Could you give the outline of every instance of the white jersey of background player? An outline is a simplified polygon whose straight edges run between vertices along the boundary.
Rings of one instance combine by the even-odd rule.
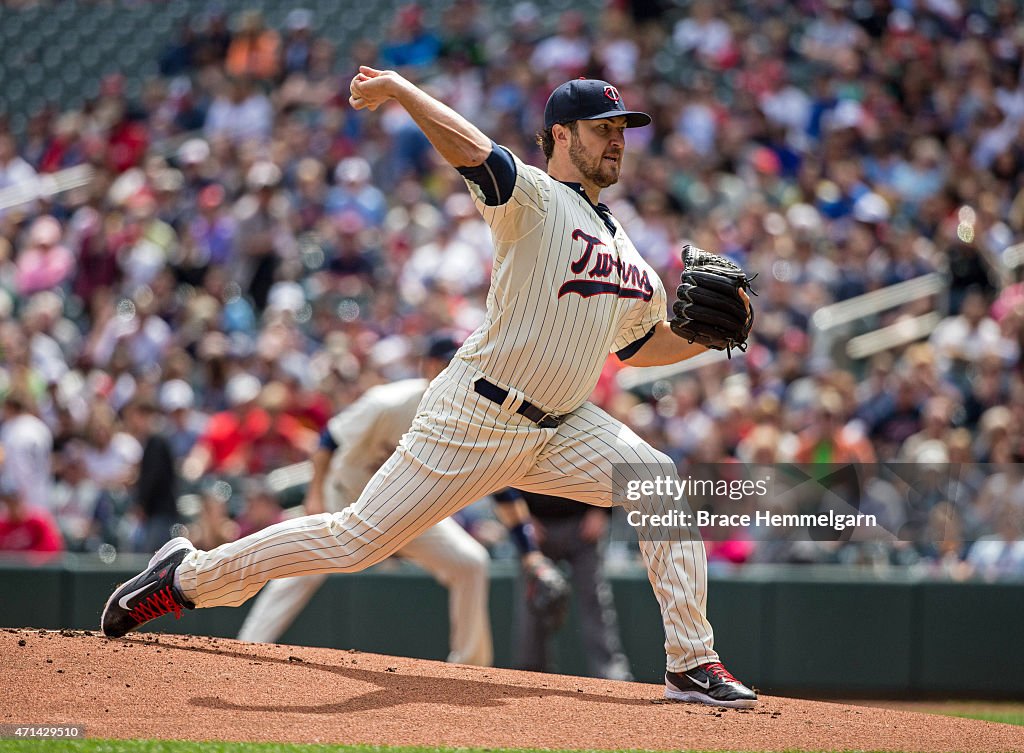
[[[369,480],[391,455],[412,423],[430,380],[442,370],[459,347],[450,337],[437,337],[430,343],[422,366],[425,378],[406,379],[368,389],[360,398],[329,421],[321,447],[313,456],[314,472],[304,504],[305,513],[338,512],[357,500]],[[452,519],[446,518],[397,550],[396,555],[415,562],[449,590],[450,662],[490,667],[494,656],[488,609],[489,557],[485,548]],[[238,634],[239,640],[264,643],[277,641],[327,577],[325,573],[270,581],[260,592]]]
[[[271,579],[315,572],[360,570],[386,557],[432,525],[475,500],[505,486],[606,506],[613,502],[613,474],[620,470],[628,481],[677,476],[672,460],[587,400],[610,351],[637,367],[676,363],[705,350],[676,336],[668,325],[663,285],[598,198],[601,189],[617,182],[625,147],[624,128],[650,123],[649,115],[627,111],[616,88],[602,81],[572,80],[554,90],[546,106],[543,140],[548,172],[525,165],[456,113],[396,73],[363,67],[351,83],[351,105],[372,110],[393,100],[410,114],[441,155],[465,176],[496,243],[485,323],[469,338],[452,363],[428,388],[412,427],[397,450],[372,479],[357,502],[342,512],[291,520],[208,552],[198,551],[185,539],[175,539],[155,554],[149,569],[116,590],[108,600],[101,622],[105,635],[120,635],[160,615],[183,608],[241,604]],[[713,633],[706,617],[706,556],[700,539],[654,540],[641,536],[640,548],[663,618],[667,664],[665,694],[669,698],[735,707],[755,706],[757,696],[726,671],[713,647]]]

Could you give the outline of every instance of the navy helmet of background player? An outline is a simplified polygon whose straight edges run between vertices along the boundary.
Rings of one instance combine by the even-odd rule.
[[[669,326],[664,285],[607,209],[598,203],[601,189],[618,181],[631,117],[616,89],[607,84],[560,87],[549,110],[571,120],[550,123],[547,172],[528,165],[492,141],[469,121],[397,73],[362,66],[350,85],[350,104],[357,109],[375,109],[392,100],[405,110],[445,160],[462,172],[479,211],[490,227],[496,250],[485,320],[426,391],[411,429],[355,502],[340,513],[315,515],[280,523],[244,539],[204,552],[180,538],[156,553],[149,568],[110,594],[101,622],[106,636],[122,635],[157,616],[183,608],[243,604],[269,580],[318,571],[353,572],[379,562],[437,522],[483,496],[510,485],[523,490],[566,497],[601,507],[626,502],[613,494],[612,466],[626,469],[628,481],[649,480],[652,473],[679,481],[673,460],[588,400],[610,352],[638,367],[677,363],[707,350],[676,335]],[[667,698],[747,708],[756,704],[756,695],[733,677],[720,662],[706,614],[707,556],[698,536],[678,540],[640,538],[640,550],[664,621]]]

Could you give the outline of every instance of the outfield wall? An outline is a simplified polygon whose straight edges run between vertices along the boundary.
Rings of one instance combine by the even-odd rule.
[[[880,578],[835,568],[763,567],[711,578],[709,613],[716,630],[716,645],[734,673],[765,691],[818,694],[989,696],[1024,696],[1024,639],[1024,583],[955,583],[922,581],[904,576]],[[281,642],[442,659],[446,656],[448,628],[446,590],[411,565],[388,563],[359,574],[331,576]],[[113,587],[142,568],[146,558],[122,557],[109,566],[91,557],[70,555],[55,563],[31,566],[15,561],[0,561],[0,627],[96,629],[104,600]],[[663,663],[661,621],[645,572],[632,570],[610,575],[625,649],[638,680],[659,682]],[[514,567],[496,562],[492,567],[490,607],[498,666],[512,666],[514,610],[518,585]],[[187,612],[180,622],[166,616],[154,624],[159,631],[234,637],[249,605]],[[558,672],[586,674],[575,607],[554,648]]]

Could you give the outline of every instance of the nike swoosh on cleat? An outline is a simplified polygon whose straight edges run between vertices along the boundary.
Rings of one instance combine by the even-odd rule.
[[[685,674],[686,677],[697,685],[705,690],[709,689],[710,685],[710,681],[701,681],[693,677],[688,674]]]
[[[130,611],[131,608],[129,607],[127,602],[132,598],[136,596],[152,586],[152,583],[148,583],[140,588],[124,596],[118,600],[118,604],[122,609]]]

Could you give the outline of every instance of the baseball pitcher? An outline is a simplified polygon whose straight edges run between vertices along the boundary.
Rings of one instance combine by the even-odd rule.
[[[326,572],[355,572],[380,561],[465,505],[506,486],[607,507],[613,500],[613,472],[623,468],[639,477],[654,467],[660,475],[678,478],[672,460],[588,400],[609,352],[636,367],[676,363],[711,348],[743,347],[752,319],[742,276],[732,283],[727,270],[715,269],[716,256],[690,254],[689,264],[710,266],[715,284],[705,291],[692,266],[677,293],[673,323],[667,321],[665,287],[599,198],[601,190],[617,182],[625,154],[625,130],[652,122],[648,115],[627,109],[617,88],[603,81],[577,79],[557,87],[548,99],[539,139],[547,161],[547,171],[532,167],[489,139],[470,122],[398,74],[363,66],[350,85],[352,107],[373,110],[393,101],[405,109],[444,158],[461,173],[494,238],[495,252],[485,320],[425,393],[410,431],[353,504],[337,514],[328,512],[288,521],[209,551],[196,550],[185,538],[173,539],[154,555],[149,568],[111,593],[100,621],[105,636],[120,636],[158,616],[183,609],[242,604],[271,579]],[[664,620],[667,698],[748,709],[756,704],[756,694],[731,675],[720,662],[706,615],[706,557],[700,538],[641,539],[640,549]],[[704,312],[728,301],[728,314],[709,328]]]

